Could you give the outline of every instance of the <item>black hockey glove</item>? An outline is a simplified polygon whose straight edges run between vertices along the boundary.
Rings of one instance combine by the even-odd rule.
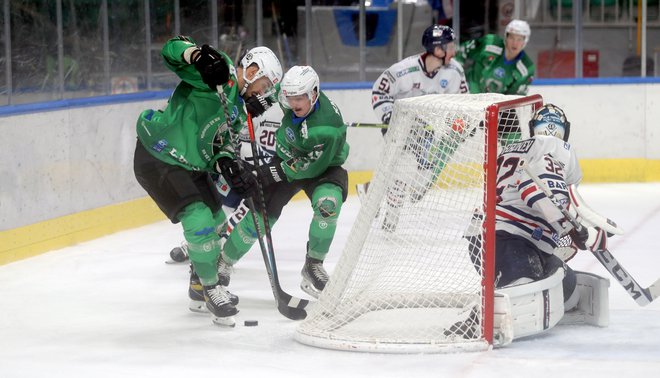
[[[573,241],[574,244],[581,250],[587,250],[587,245],[586,245],[589,234],[587,227],[582,226],[579,231],[575,227],[569,233],[569,235]]]
[[[235,160],[225,157],[218,160],[216,164],[216,170],[221,173],[229,185],[237,194],[243,198],[248,198],[253,196],[256,192],[257,181],[254,175],[249,171],[240,169],[237,162]]]
[[[278,159],[274,159],[270,164],[260,166],[257,171],[257,176],[262,183],[264,187],[268,186],[275,183],[280,182],[286,179],[286,176],[281,166],[282,161]]]
[[[254,94],[245,100],[246,108],[250,115],[254,117],[257,117],[263,114],[272,104],[269,99],[258,94]]]
[[[217,86],[226,84],[229,80],[229,68],[223,57],[212,47],[206,44],[201,47],[201,50],[193,52],[191,59],[196,69],[200,72],[203,82],[207,84],[211,89],[215,91]]]
[[[390,122],[392,114],[392,112],[387,112],[389,113],[385,113],[382,117],[382,123],[387,126],[388,126]],[[382,136],[383,135],[384,137],[387,133],[389,128],[385,127],[381,129]]]

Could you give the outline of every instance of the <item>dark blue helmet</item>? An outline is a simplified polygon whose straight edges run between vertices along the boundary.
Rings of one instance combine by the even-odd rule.
[[[422,40],[422,44],[428,53],[434,53],[435,47],[440,46],[444,51],[446,45],[451,42],[455,41],[455,34],[452,28],[448,26],[436,24],[428,27],[423,34]]]
[[[565,141],[568,141],[570,130],[570,123],[567,119],[563,110],[560,108],[552,104],[547,104],[536,111],[529,122],[530,134],[531,136],[538,135],[547,135],[554,136]]]

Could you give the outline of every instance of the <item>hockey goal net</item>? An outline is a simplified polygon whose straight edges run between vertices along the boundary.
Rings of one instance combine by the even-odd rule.
[[[486,349],[499,339],[493,336],[493,304],[494,228],[496,160],[498,147],[528,137],[528,122],[534,110],[543,104],[539,95],[525,97],[490,94],[475,95],[431,95],[397,101],[386,140],[386,147],[341,256],[328,284],[316,304],[296,331],[295,337],[300,343],[332,349],[402,353],[474,351]]]

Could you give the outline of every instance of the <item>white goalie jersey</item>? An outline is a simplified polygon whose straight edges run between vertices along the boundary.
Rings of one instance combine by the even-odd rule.
[[[560,211],[536,185],[522,167],[526,163],[528,168],[539,177],[552,192],[555,198],[559,199],[567,209],[569,202],[568,185],[578,184],[583,176],[576,156],[569,143],[555,137],[538,135],[529,139],[507,145],[500,154],[497,161],[498,166],[497,183],[496,230],[521,236],[533,243],[542,251],[552,254],[558,243],[560,238],[552,224],[561,221],[564,217]]]
[[[450,60],[449,64],[438,69],[435,74],[430,75],[425,72],[424,53],[406,58],[385,70],[375,82],[372,89],[372,106],[377,117],[385,123],[389,123],[389,117],[393,109],[395,100],[405,98],[415,97],[430,94],[451,94],[468,93],[468,86],[462,65],[454,59]]]

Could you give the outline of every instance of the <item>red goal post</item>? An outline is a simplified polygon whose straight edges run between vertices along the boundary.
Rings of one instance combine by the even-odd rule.
[[[539,94],[525,97],[494,94],[463,95],[430,95],[396,101],[384,151],[341,256],[324,291],[296,332],[295,337],[301,343],[331,349],[401,353],[473,351],[488,349],[494,344],[502,344],[504,336],[493,331],[502,327],[495,315],[494,288],[495,221],[497,153],[502,144],[528,137],[528,122],[534,110],[542,105],[543,100]]]

